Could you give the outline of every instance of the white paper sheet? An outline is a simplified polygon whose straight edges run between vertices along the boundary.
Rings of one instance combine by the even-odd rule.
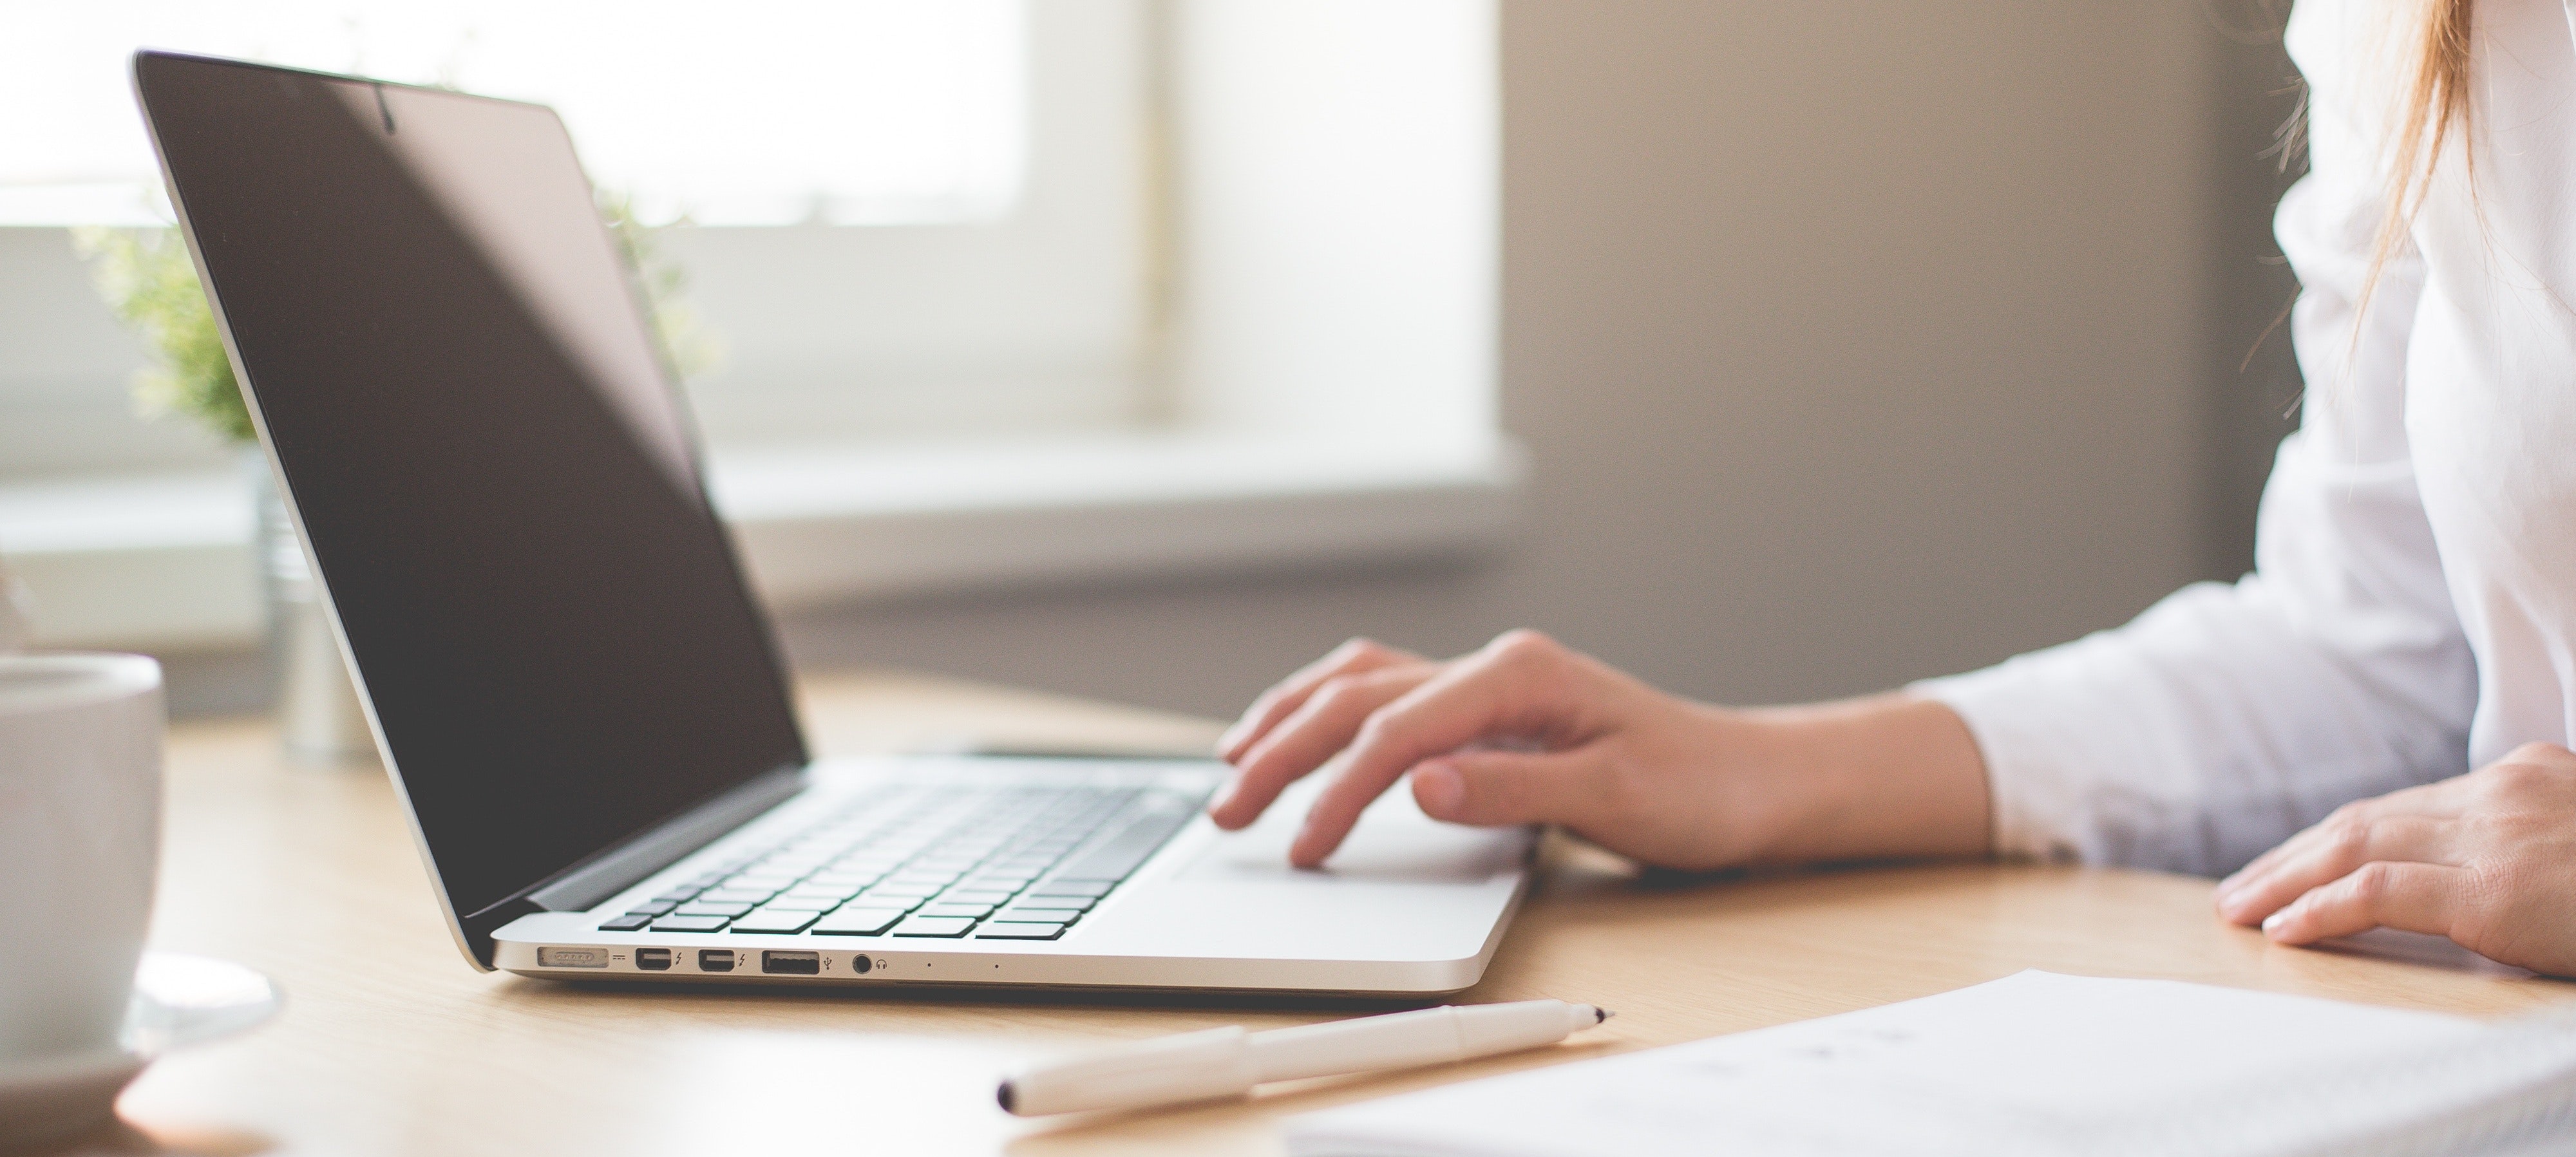
[[[1285,1126],[1290,1152],[1302,1157],[1661,1155],[2052,1154],[2350,1152],[2357,1137],[2382,1138],[2404,1123],[2456,1129],[2471,1107],[2490,1111],[2503,1073],[2494,1035],[2514,1033],[2460,1018],[2164,981],[2079,978],[2034,971],[1938,996],[1700,1042],[1472,1082],[1301,1116]],[[2529,1047],[2513,1055],[2516,1074],[2557,1073],[2561,1102],[2576,1066],[2576,1032],[2550,1025],[2541,1072]],[[2451,1057],[2438,1080],[2404,1067]]]

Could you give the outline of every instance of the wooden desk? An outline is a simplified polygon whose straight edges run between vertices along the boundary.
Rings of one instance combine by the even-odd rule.
[[[2514,975],[2436,951],[2414,961],[2278,948],[2212,919],[2203,881],[2136,873],[2008,866],[1906,867],[1643,886],[1605,856],[1566,844],[1552,848],[1546,878],[1471,1002],[1554,996],[1601,1002],[1622,1014],[1607,1027],[1553,1049],[1449,1069],[1275,1087],[1249,1103],[1032,1124],[1003,1117],[991,1102],[992,1077],[1017,1059],[1101,1042],[1234,1023],[1271,1028],[1340,1014],[1332,1007],[1284,1002],[1185,1005],[1038,995],[974,1000],[864,992],[585,987],[471,971],[451,943],[382,774],[281,766],[262,723],[186,723],[172,734],[169,840],[155,945],[238,960],[277,977],[288,994],[285,1014],[264,1030],[159,1063],[127,1094],[122,1111],[142,1132],[92,1142],[101,1151],[171,1148],[213,1154],[707,1154],[731,1151],[902,1154],[1277,1153],[1276,1118],[1353,1099],[1537,1065],[1731,1032],[1929,994],[2035,967],[2081,973],[2176,978],[2485,1015],[2576,997],[2576,986]],[[1200,722],[915,678],[852,676],[814,680],[805,689],[810,733],[823,753],[877,751],[969,733],[1018,739],[1203,746],[1213,729]]]

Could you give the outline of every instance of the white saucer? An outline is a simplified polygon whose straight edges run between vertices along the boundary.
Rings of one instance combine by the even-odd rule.
[[[184,954],[148,952],[142,956],[118,1047],[18,1061],[0,1061],[0,1151],[16,1150],[71,1137],[102,1125],[113,1117],[115,1099],[143,1068],[164,1052],[236,1034],[271,1018],[282,1004],[278,988],[263,974],[234,963]]]

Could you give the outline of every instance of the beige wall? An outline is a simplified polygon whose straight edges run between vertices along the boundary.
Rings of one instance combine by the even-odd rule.
[[[2276,342],[2247,374],[2236,366],[2283,291],[2262,223],[2275,178],[2254,155],[2280,106],[2275,50],[2224,38],[2194,0],[2138,4],[1511,0],[1504,6],[1504,415],[1534,460],[1528,514],[1518,541],[1489,558],[1438,567],[1017,595],[850,610],[787,624],[799,661],[896,663],[1211,712],[1229,710],[1275,675],[1352,632],[1452,652],[1513,625],[1535,625],[1680,691],[1743,702],[1852,693],[1968,666],[2118,622],[2182,581],[2242,566],[2244,522],[2288,390]]]

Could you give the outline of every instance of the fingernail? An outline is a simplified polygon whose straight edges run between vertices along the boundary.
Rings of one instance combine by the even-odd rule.
[[[1221,811],[1230,805],[1239,793],[1239,783],[1231,782],[1220,788],[1210,800],[1206,807],[1209,812]]]
[[[2265,917],[2261,924],[2262,930],[2268,934],[2274,932],[2288,920],[2289,910],[2285,908]]]
[[[1459,814],[1464,802],[1465,791],[1463,778],[1455,766],[1444,762],[1436,762],[1417,768],[1413,773],[1416,797],[1426,814],[1436,818],[1447,819]]]

